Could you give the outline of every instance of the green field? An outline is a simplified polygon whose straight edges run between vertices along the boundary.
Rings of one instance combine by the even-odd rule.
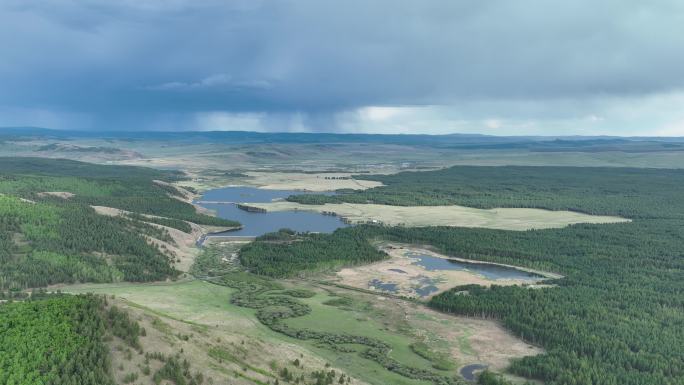
[[[428,361],[414,353],[408,346],[415,341],[413,337],[409,335],[390,331],[386,323],[394,323],[398,321],[389,319],[382,313],[374,310],[372,305],[359,298],[353,299],[356,304],[353,309],[345,310],[332,306],[323,303],[339,297],[323,292],[318,292],[316,296],[301,300],[313,308],[311,314],[286,321],[290,327],[324,332],[345,333],[370,337],[379,339],[391,345],[392,350],[389,356],[404,364],[428,370],[432,369],[432,364]],[[340,353],[317,347],[315,341],[306,343],[337,366],[346,368],[350,373],[374,383],[411,384],[430,384],[430,382],[423,381],[409,380],[399,375],[389,372],[377,363],[364,359],[353,353]]]
[[[318,347],[313,343],[303,342],[272,331],[257,321],[254,309],[232,305],[229,300],[234,289],[201,281],[188,281],[162,284],[122,284],[78,285],[66,287],[64,291],[72,293],[89,293],[113,295],[158,316],[205,326],[219,325],[230,333],[236,333],[249,338],[263,339],[276,344],[280,341],[301,344],[333,365],[341,368],[354,376],[375,384],[428,384],[428,382],[412,381],[389,372],[376,363],[359,357],[355,354],[342,354]],[[382,325],[375,321],[367,321],[369,315],[357,314],[365,320],[357,320],[354,313],[320,304],[330,298],[327,294],[320,293],[306,302],[314,305],[313,315],[294,320],[293,325],[307,327],[314,323],[324,321],[318,325],[328,325],[327,331],[337,332],[360,333],[389,341],[397,351],[397,359],[410,363],[423,361],[423,367],[430,368],[429,364],[409,350],[408,345],[412,342],[408,337],[383,331]]]
[[[64,292],[75,293],[88,293],[114,295],[119,298],[148,309],[158,315],[178,320],[200,324],[209,325],[218,323],[238,332],[243,330],[259,334],[270,331],[254,320],[254,311],[233,305],[228,301],[234,289],[197,280],[179,282],[142,284],[130,283],[73,285],[64,288]]]
[[[161,133],[138,138],[95,138],[74,133],[26,134],[3,135],[0,131],[0,156],[34,156],[56,158],[68,158],[98,163],[132,164],[160,168],[172,168],[190,171],[198,178],[192,184],[200,188],[215,187],[237,182],[249,184],[251,179],[237,177],[230,171],[323,171],[332,170],[344,172],[367,171],[384,173],[407,169],[436,168],[453,165],[475,165],[496,166],[507,165],[683,168],[684,154],[680,145],[650,141],[578,140],[536,142],[530,138],[520,138],[510,145],[487,146],[491,138],[482,137],[482,143],[473,143],[472,139],[460,140],[456,135],[430,138],[420,137],[349,138],[344,136],[329,136],[312,140],[293,134],[290,138],[264,135],[260,138],[221,140],[220,135],[216,138]]]
[[[226,336],[232,335],[266,344],[293,344],[301,346],[311,354],[340,369],[353,377],[374,384],[428,385],[432,382],[409,379],[387,370],[379,364],[360,355],[365,348],[360,345],[349,345],[354,351],[345,353],[333,350],[315,340],[303,340],[289,337],[272,330],[257,319],[256,310],[231,304],[230,299],[237,291],[228,287],[197,280],[177,282],[136,284],[132,283],[74,285],[63,287],[64,292],[105,294],[116,296],[117,301],[121,301],[148,314],[164,318],[219,331]],[[373,296],[339,289],[323,289],[312,283],[302,282],[280,281],[280,285],[289,290],[307,290],[316,293],[313,297],[296,299],[311,307],[311,314],[286,320],[290,328],[364,336],[380,340],[391,347],[390,357],[402,364],[447,375],[456,375],[455,368],[447,372],[434,369],[433,364],[412,351],[410,345],[421,340],[417,336],[417,329],[392,310],[397,308],[396,304],[377,305]],[[438,348],[445,351],[464,343],[459,339]],[[349,298],[348,305],[336,306],[328,301]],[[462,328],[454,319],[451,329],[458,330]],[[432,317],[421,317],[422,321],[426,321]],[[445,321],[434,319],[435,324]],[[261,370],[269,370],[267,365]]]

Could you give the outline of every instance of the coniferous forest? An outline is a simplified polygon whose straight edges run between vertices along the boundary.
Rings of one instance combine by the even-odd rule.
[[[50,294],[42,290],[32,292],[31,296],[20,301],[7,303],[0,305],[0,375],[0,384],[15,385],[113,385],[110,350],[106,343],[115,336],[121,339],[124,344],[142,354],[142,349],[139,338],[146,332],[126,312],[108,303],[105,297],[89,295],[76,295]]]
[[[304,203],[318,203],[326,201],[365,202],[408,205],[417,204],[429,205],[458,204],[477,207],[533,207],[557,210],[573,210],[595,214],[625,216],[633,221],[628,223],[595,225],[579,224],[560,229],[517,231],[440,227],[415,228],[362,226],[337,230],[329,241],[336,242],[335,238],[365,241],[376,238],[409,243],[429,244],[452,256],[512,264],[561,273],[564,278],[551,281],[552,287],[533,289],[512,286],[485,288],[477,286],[457,287],[433,298],[428,305],[445,312],[496,319],[522,338],[545,348],[547,353],[515,361],[511,369],[515,373],[551,384],[588,384],[609,385],[684,384],[684,196],[684,172],[678,170],[550,167],[454,167],[440,171],[359,177],[382,181],[386,187],[328,197],[311,195],[289,198]],[[298,244],[293,249],[307,249],[306,245]],[[353,250],[365,250],[361,245]]]
[[[362,177],[380,179],[386,186],[361,192],[347,192],[331,197],[312,195],[290,197],[305,203],[326,200],[412,205],[458,204],[477,207],[532,207],[628,217],[632,222],[613,224],[578,224],[559,229],[515,231],[446,227],[407,228],[365,225],[340,229],[331,234],[296,233],[287,229],[264,235],[240,250],[240,262],[256,274],[280,278],[376,261],[386,257],[370,243],[379,240],[431,245],[447,255],[523,266],[562,274],[563,278],[547,281],[550,286],[536,289],[513,286],[458,286],[431,299],[428,305],[444,312],[498,320],[520,338],[544,348],[546,353],[513,361],[511,372],[549,384],[595,384],[599,385],[684,384],[684,198],[684,171],[644,169],[544,167],[455,167],[438,171]],[[159,280],[177,275],[164,253],[146,241],[145,236],[165,237],[151,222],[186,231],[189,218],[198,223],[231,225],[235,223],[197,214],[190,205],[172,197],[180,192],[167,184],[181,177],[176,173],[137,168],[101,166],[65,161],[54,169],[51,161],[32,160],[25,162],[1,161],[0,198],[0,284],[4,290],[75,281]],[[74,324],[59,317],[71,317],[68,309],[95,306],[85,297],[55,297],[47,300],[0,306],[4,325],[21,325],[27,314],[45,314],[47,324]],[[96,342],[79,347],[95,360],[81,360],[74,372],[95,361],[85,372],[104,373]],[[95,213],[91,204],[123,209],[134,214],[111,217]],[[31,376],[34,369],[28,365],[21,375]],[[70,196],[57,196],[43,192],[69,192]],[[3,338],[20,338],[11,333],[4,333]],[[145,221],[145,215],[155,215],[155,220]],[[34,346],[30,351],[53,348]],[[15,359],[5,355],[3,364]],[[100,322],[78,319],[90,325]],[[53,371],[49,375],[64,375]]]
[[[0,352],[0,383],[10,385],[44,385],[55,384],[109,385],[113,383],[110,372],[109,351],[102,339],[109,324],[104,316],[104,304],[102,299],[90,296],[75,296],[63,295],[34,301],[16,302],[0,306]]]
[[[0,385],[684,385],[684,0],[636,1],[396,0],[354,1],[286,0],[0,0]]]
[[[189,222],[208,225],[235,226],[236,222],[196,213],[194,206],[175,198],[182,194],[168,183],[183,177],[179,173],[126,166],[102,166],[67,160],[24,158],[1,158],[0,163],[0,290],[38,287],[56,283],[83,282],[139,281],[162,280],[179,274],[172,267],[168,256],[156,246],[147,241],[147,237],[169,240],[165,231],[148,223],[152,222],[190,232]],[[134,212],[124,216],[107,216],[96,213],[92,206],[103,206]],[[142,214],[155,216],[148,218],[143,218]]]
[[[278,232],[266,234],[260,237],[255,241],[243,247],[240,252],[240,262],[254,273],[277,278],[290,277],[306,272],[326,270],[332,270],[339,267],[369,263],[384,259],[387,255],[377,250],[366,241],[361,233],[341,232],[333,234],[315,234],[309,233],[299,234],[287,229],[282,229]]]

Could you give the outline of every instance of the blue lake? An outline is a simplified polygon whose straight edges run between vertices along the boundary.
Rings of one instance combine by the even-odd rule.
[[[406,256],[417,260],[413,263],[420,266],[429,271],[450,270],[460,270],[467,271],[484,276],[485,278],[494,280],[501,279],[514,279],[536,281],[543,278],[543,276],[511,267],[497,265],[484,263],[470,262],[464,262],[450,259],[446,259],[418,253],[410,253]]]
[[[215,211],[219,217],[239,221],[244,227],[239,230],[212,234],[214,235],[257,236],[276,231],[282,228],[287,228],[301,232],[307,231],[329,233],[340,227],[347,227],[348,225],[342,222],[339,217],[310,212],[298,211],[270,212],[266,213],[250,212],[238,208],[235,203],[266,203],[274,200],[283,199],[291,195],[302,194],[307,192],[288,190],[268,190],[249,187],[227,187],[207,191],[198,201],[223,202],[234,202],[229,204],[201,203],[201,206]],[[334,195],[330,193],[318,193],[319,194]]]

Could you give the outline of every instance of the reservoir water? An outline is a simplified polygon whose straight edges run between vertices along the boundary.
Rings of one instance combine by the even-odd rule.
[[[429,271],[448,270],[459,270],[468,271],[472,273],[481,275],[488,279],[496,280],[499,279],[512,279],[536,281],[544,278],[543,276],[511,267],[485,263],[471,262],[466,262],[455,260],[436,257],[418,253],[410,253],[405,255],[416,260],[414,264],[418,265]]]
[[[246,236],[258,236],[284,228],[288,228],[300,232],[318,232],[329,233],[338,228],[349,226],[335,216],[325,215],[313,212],[297,211],[270,212],[266,213],[250,212],[238,208],[236,203],[266,203],[274,200],[283,199],[291,195],[306,194],[306,192],[290,190],[268,190],[249,187],[227,187],[207,191],[197,202],[222,202],[220,203],[198,203],[202,206],[215,211],[219,217],[238,221],[243,225],[242,229],[233,231],[211,234],[215,235]],[[316,194],[334,195],[332,192],[323,193],[317,192]]]

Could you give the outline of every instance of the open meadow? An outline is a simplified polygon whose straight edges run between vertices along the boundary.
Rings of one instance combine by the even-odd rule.
[[[379,364],[363,356],[364,346],[351,344],[351,350],[340,352],[314,340],[294,339],[270,329],[259,321],[254,310],[232,304],[231,297],[237,292],[232,288],[198,280],[187,280],[175,282],[140,284],[125,283],[111,284],[85,284],[60,287],[64,292],[104,294],[129,311],[146,327],[158,330],[142,338],[142,343],[166,354],[182,349],[191,362],[207,363],[198,365],[215,379],[232,378],[235,371],[242,374],[240,382],[252,378],[262,382],[278,375],[276,368],[286,367],[295,372],[303,370],[291,366],[293,359],[299,359],[302,368],[333,367],[355,379],[353,383],[361,383],[358,379],[373,384],[429,384],[429,381],[413,380],[387,370]],[[512,358],[539,353],[542,351],[513,337],[495,322],[439,314],[411,301],[320,284],[315,281],[285,281],[278,282],[284,289],[311,292],[314,296],[297,299],[311,308],[309,315],[286,320],[287,327],[316,332],[357,335],[380,340],[390,346],[389,357],[403,364],[448,376],[457,376],[461,366],[475,363],[487,365],[494,370],[504,369]],[[210,358],[218,348],[228,351],[227,357],[244,357],[236,363],[228,359],[221,365]],[[123,360],[123,374],[134,370],[136,362]],[[193,335],[187,341],[177,333]]]
[[[569,211],[555,211],[539,209],[519,208],[506,208],[480,209],[455,205],[443,206],[397,206],[387,205],[350,203],[302,204],[294,202],[280,201],[271,203],[250,203],[249,206],[260,208],[269,211],[311,211],[321,213],[333,213],[351,223],[376,223],[391,226],[419,227],[434,226],[474,227],[520,231],[534,229],[558,228],[579,223],[612,223],[629,222],[629,219],[612,216],[591,215]]]

